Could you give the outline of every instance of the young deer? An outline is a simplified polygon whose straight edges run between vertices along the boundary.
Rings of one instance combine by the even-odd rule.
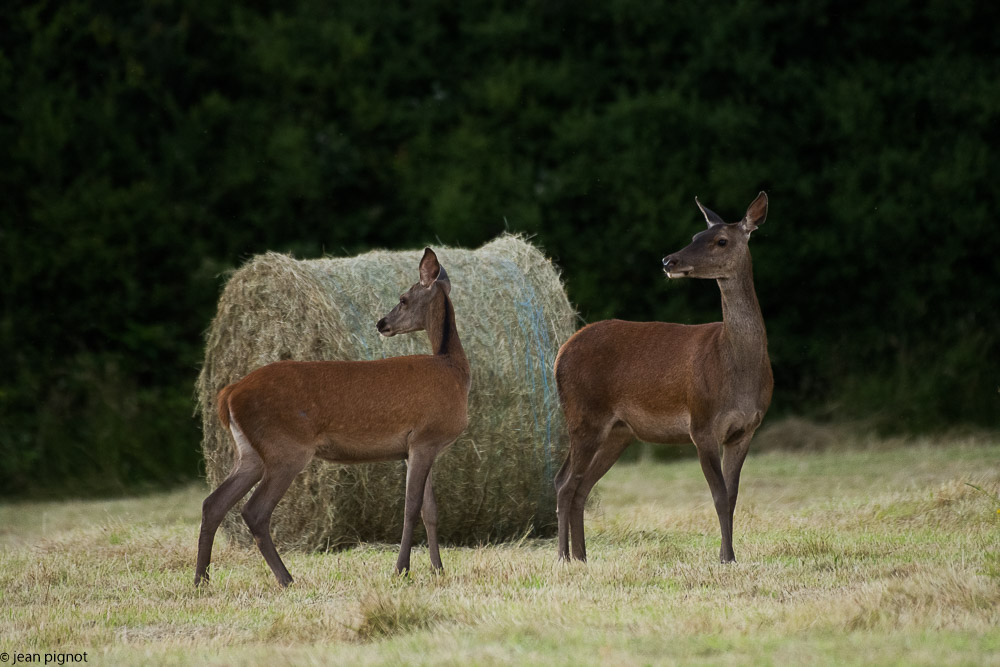
[[[556,381],[570,436],[569,456],[555,478],[560,559],[570,559],[569,538],[572,533],[572,557],[585,561],[584,506],[589,493],[634,438],[655,443],[678,443],[693,441],[712,495],[722,531],[720,561],[733,562],[732,525],[740,473],[752,436],[769,406],[773,384],[764,324],[754,289],[748,240],[752,231],[765,221],[768,201],[761,191],[739,223],[729,224],[695,200],[709,225],[687,247],[663,259],[664,271],[669,278],[693,277],[716,280],[722,295],[723,322],[696,325],[612,320],[597,322],[581,329],[560,348],[556,362]]]
[[[269,530],[271,514],[296,475],[316,456],[339,464],[407,460],[404,525],[396,572],[408,572],[413,532],[419,514],[424,519],[432,567],[442,569],[437,538],[437,508],[432,488],[431,467],[437,455],[458,438],[467,425],[467,406],[471,371],[457,332],[448,276],[430,247],[426,249],[418,267],[420,280],[401,296],[398,304],[376,326],[382,336],[427,330],[434,353],[365,361],[276,362],[260,368],[221,390],[218,397],[219,418],[232,434],[236,447],[236,460],[232,472],[204,502],[194,585],[208,580],[208,569],[215,532],[229,509],[259,481],[259,485],[241,512],[264,558],[282,587],[293,581],[275,549]]]

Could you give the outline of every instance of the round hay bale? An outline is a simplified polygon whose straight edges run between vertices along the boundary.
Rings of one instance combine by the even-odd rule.
[[[554,265],[521,237],[505,235],[474,251],[434,246],[450,277],[458,331],[471,365],[470,422],[466,432],[436,460],[433,471],[441,543],[467,545],[552,534],[556,521],[553,476],[565,455],[567,438],[557,397],[552,366],[558,349],[575,329],[575,318]],[[352,360],[430,353],[427,335],[422,332],[381,339],[374,325],[415,281],[422,251],[374,251],[356,257],[297,260],[283,254],[269,253],[255,257],[230,276],[209,331],[204,363],[197,384],[197,398],[203,422],[203,444],[208,482],[214,488],[229,474],[235,452],[231,436],[218,420],[215,404],[218,391],[258,367],[278,360]],[[341,465],[315,460],[297,478],[276,509],[271,526],[275,542],[283,548],[326,549],[365,541],[399,543],[403,519],[405,462]],[[237,511],[232,511],[223,525],[228,534],[243,544],[252,540]]]

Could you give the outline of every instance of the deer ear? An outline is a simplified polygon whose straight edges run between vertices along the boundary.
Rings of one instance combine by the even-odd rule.
[[[748,235],[762,224],[763,224],[766,218],[768,205],[768,198],[765,192],[761,191],[752,203],[750,204],[744,217],[740,222],[740,226]]]
[[[428,247],[427,247],[421,260],[419,269],[420,277],[420,284],[426,288],[430,287],[436,282],[438,282],[446,294],[450,293],[450,281],[444,267],[440,265],[434,252]]]
[[[437,277],[441,269],[440,265],[435,254],[430,247],[426,247],[422,258],[419,265],[419,276],[420,284],[425,287],[429,287]]]
[[[703,214],[709,228],[716,224],[725,224],[721,217],[701,204],[697,197],[695,199],[697,205]]]

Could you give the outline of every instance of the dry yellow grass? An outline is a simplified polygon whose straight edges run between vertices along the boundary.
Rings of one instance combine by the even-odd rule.
[[[0,652],[88,652],[90,663],[105,664],[585,664],[852,664],[987,664],[1000,662],[1000,442],[981,439],[806,453],[769,452],[749,458],[736,519],[736,565],[718,565],[718,527],[697,461],[616,466],[598,486],[602,498],[588,514],[589,565],[557,563],[554,541],[531,539],[500,545],[447,549],[445,574],[433,575],[424,549],[416,550],[411,578],[392,576],[395,545],[367,545],[332,553],[285,553],[298,579],[288,591],[279,591],[257,550],[219,540],[211,585],[197,592],[191,584],[202,487],[128,501],[0,505]]]

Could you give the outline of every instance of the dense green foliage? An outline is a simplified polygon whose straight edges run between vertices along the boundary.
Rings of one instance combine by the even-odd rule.
[[[1000,137],[999,6],[983,2],[646,3],[628,0],[597,2],[306,2],[249,8],[218,0],[103,3],[72,1],[7,3],[0,10],[0,156],[0,291],[0,470],[4,493],[53,486],[69,492],[171,480],[196,473],[199,454],[190,390],[224,270],[265,249],[291,250],[303,256],[440,242],[476,246],[506,229],[530,232],[564,269],[570,295],[587,321],[610,317],[703,321],[718,318],[718,291],[708,281],[663,281],[658,262],[701,228],[693,197],[735,220],[760,188],[771,194],[770,216],[753,240],[757,287],[768,326],[777,386],[774,411],[871,418],[888,429],[925,430],[959,423],[1000,426],[1000,242],[996,233]]]

